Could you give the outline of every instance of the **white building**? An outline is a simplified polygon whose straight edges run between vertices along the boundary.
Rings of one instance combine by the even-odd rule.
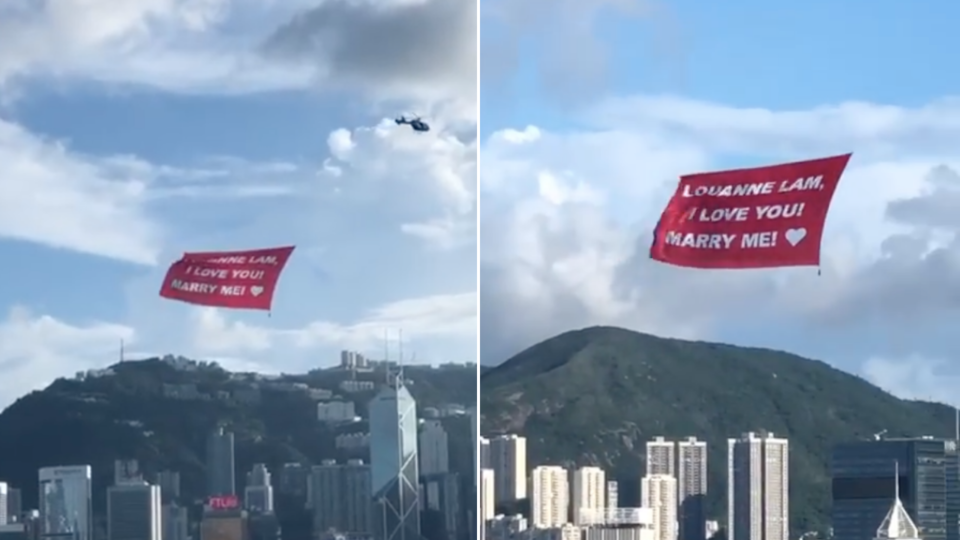
[[[606,481],[604,469],[596,467],[581,467],[574,472],[572,499],[573,523],[577,525],[590,525],[595,523],[592,518],[605,508],[605,497]]]
[[[612,480],[607,482],[606,493],[606,507],[608,508],[615,509],[619,507],[619,495],[618,482]]]
[[[527,498],[527,484],[526,480],[527,468],[527,442],[525,437],[514,435],[504,435],[493,438],[490,442],[490,467],[495,471],[496,485],[496,504],[501,504]]]
[[[420,475],[424,477],[436,474],[444,474],[449,472],[449,446],[448,435],[439,420],[428,420],[423,422],[419,435]]]
[[[357,416],[354,402],[350,401],[330,401],[328,402],[319,402],[317,405],[317,417],[319,421],[326,423],[352,422]]]
[[[662,437],[656,437],[655,439],[646,443],[646,476],[659,475],[667,475],[676,477],[676,445],[673,441],[669,441]]]
[[[653,513],[651,508],[607,508],[604,512],[603,519],[596,525],[584,528],[584,540],[656,540]]]
[[[705,500],[707,493],[707,462],[708,450],[706,441],[698,441],[695,437],[691,437],[678,442],[678,508],[679,536],[680,540],[702,540],[706,538],[706,513]]]
[[[7,484],[3,482],[0,482],[0,525],[6,525],[10,520],[7,514],[8,499],[9,493],[9,489]]]
[[[480,522],[483,523],[493,519],[496,514],[495,509],[495,472],[491,469],[480,469],[479,501],[480,509]]]
[[[531,509],[531,527],[538,529],[548,529],[557,528],[569,523],[569,501],[570,489],[568,472],[565,468],[557,466],[540,466],[533,469],[531,481],[532,486],[530,499]]]
[[[728,540],[789,540],[789,453],[787,440],[775,438],[772,434],[745,433],[740,439],[728,439]]]
[[[653,513],[653,521],[656,540],[677,540],[677,482],[673,476],[662,474],[647,475],[642,479],[641,488],[642,507],[651,509]]]
[[[247,484],[244,490],[244,507],[249,511],[259,513],[272,513],[274,510],[274,496],[270,473],[265,464],[254,464],[253,468],[247,475]]]

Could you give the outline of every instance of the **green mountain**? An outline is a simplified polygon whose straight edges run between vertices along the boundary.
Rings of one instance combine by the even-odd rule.
[[[869,437],[886,429],[888,436],[922,436],[953,437],[954,410],[943,405],[898,399],[860,378],[819,362],[781,351],[661,338],[612,327],[596,327],[564,333],[527,349],[481,376],[481,429],[485,434],[518,433],[528,437],[528,464],[601,465],[621,481],[621,500],[625,490],[635,493],[644,467],[645,441],[660,435],[674,438],[694,436],[709,443],[709,485],[708,506],[711,518],[725,521],[726,465],[726,440],[744,432],[765,430],[790,439],[791,525],[796,533],[829,527],[830,492],[829,463],[831,448],[835,443]]]
[[[94,479],[94,513],[101,516],[105,513],[105,488],[113,482],[113,461],[119,459],[136,459],[147,480],[163,469],[181,472],[181,502],[193,506],[204,498],[206,436],[220,423],[235,433],[237,488],[242,491],[246,473],[254,463],[266,463],[273,473],[276,486],[282,464],[292,462],[310,465],[325,459],[368,458],[367,453],[337,450],[334,438],[339,434],[367,431],[365,421],[333,427],[317,421],[317,402],[326,391],[354,402],[359,416],[366,416],[366,407],[377,389],[346,393],[340,386],[346,380],[369,381],[378,386],[387,379],[384,371],[353,374],[340,370],[319,370],[304,374],[270,378],[250,373],[231,373],[214,364],[169,357],[117,364],[104,371],[72,379],[58,379],[45,390],[28,394],[0,413],[0,480],[22,490],[24,508],[37,508],[37,469],[48,465],[92,464]],[[436,368],[407,365],[404,374],[421,414],[451,404],[476,404],[476,366],[450,366]],[[441,419],[450,435],[451,469],[468,475],[473,469],[469,417],[457,415]],[[277,512],[286,533],[310,525],[301,502],[277,492]]]

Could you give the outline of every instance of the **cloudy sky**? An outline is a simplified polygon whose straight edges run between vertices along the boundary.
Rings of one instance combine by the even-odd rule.
[[[481,324],[482,362],[494,363],[556,332],[592,325],[612,324],[668,336],[708,339],[784,349],[820,358],[902,395],[958,402],[954,388],[960,383],[960,348],[955,322],[960,313],[960,147],[960,72],[944,68],[960,40],[953,28],[960,5],[943,1],[908,4],[892,0],[864,3],[819,0],[771,3],[754,0],[708,3],[686,0],[657,3],[587,0],[535,0],[497,0],[483,6],[481,40]],[[687,271],[651,262],[647,256],[653,226],[680,174],[827,156],[854,152],[832,205],[822,247],[822,276],[815,267],[775,271]]]
[[[133,356],[167,352],[222,360],[229,367],[295,371],[335,363],[341,347],[380,354],[384,329],[401,329],[417,362],[476,360],[476,5],[459,0],[3,0],[0,7],[0,261],[0,406],[56,377],[115,362],[122,339]],[[251,248],[297,244],[279,287],[272,314],[204,309],[158,298],[165,266],[188,250]],[[389,120],[397,113],[422,114],[434,127],[429,134],[418,134]]]

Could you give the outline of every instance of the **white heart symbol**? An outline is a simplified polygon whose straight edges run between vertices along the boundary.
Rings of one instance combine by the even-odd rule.
[[[790,229],[785,232],[785,237],[788,242],[793,246],[795,246],[803,240],[807,234],[806,228],[798,228],[796,229]]]
[[[252,286],[250,289],[252,295],[256,297],[263,293],[264,290],[262,286]]]

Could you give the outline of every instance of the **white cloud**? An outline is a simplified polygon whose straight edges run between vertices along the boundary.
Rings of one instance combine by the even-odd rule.
[[[414,132],[405,126],[398,126],[389,120],[384,120],[377,127],[356,129],[352,132],[342,129],[335,131],[327,138],[331,159],[325,163],[321,176],[354,204],[363,204],[379,208],[379,214],[394,217],[403,231],[440,247],[451,248],[475,242],[477,174],[476,145],[462,141],[452,134],[436,130],[423,134]],[[363,178],[363,184],[356,184],[357,178]]]
[[[348,324],[324,321],[316,321],[299,328],[281,329],[250,325],[239,321],[230,321],[223,311],[205,307],[195,311],[196,324],[193,339],[196,350],[204,356],[212,355],[241,356],[260,353],[279,347],[314,349],[321,347],[344,348],[355,350],[375,349],[382,342],[386,330],[402,330],[406,339],[415,341],[441,336],[451,336],[468,341],[476,335],[477,298],[475,292],[408,299],[390,303],[369,311],[361,320]]]
[[[945,403],[960,407],[960,400],[957,396],[955,389],[960,382],[960,375],[948,361],[927,358],[917,355],[894,360],[876,357],[868,359],[863,365],[862,372],[866,379],[877,386],[891,393],[904,398]]]
[[[135,337],[134,329],[122,325],[103,323],[94,323],[83,326],[72,326],[49,316],[35,316],[23,308],[13,308],[0,324],[0,387],[0,410],[27,392],[45,387],[56,377],[71,376],[79,371],[104,367],[116,362],[121,341],[132,343]]]
[[[161,231],[145,214],[146,193],[151,166],[135,160],[94,158],[73,153],[62,143],[44,140],[15,125],[0,120],[0,201],[0,236],[41,243],[53,246],[145,264],[154,264],[161,240]]]
[[[960,272],[960,223],[953,217],[960,208],[960,156],[952,142],[960,133],[960,103],[946,99],[915,109],[860,103],[784,112],[730,107],[684,99],[640,97],[612,99],[590,108],[584,116],[588,129],[558,133],[539,128],[494,133],[482,146],[481,344],[485,362],[498,361],[541,339],[569,329],[598,324],[615,324],[663,335],[715,339],[731,339],[822,355],[848,370],[864,372],[881,382],[877,358],[948,358],[960,352],[929,329],[960,311],[960,283],[953,276]],[[833,155],[853,150],[855,154],[836,194],[824,238],[822,275],[811,269],[752,271],[703,271],[678,269],[648,261],[650,233],[680,174],[727,167]],[[917,368],[914,386],[946,388],[947,379]],[[866,338],[873,333],[902,336],[895,343]],[[957,373],[950,364],[938,368]]]
[[[91,156],[73,151],[66,142],[35,136],[20,126],[0,120],[0,193],[0,237],[38,243],[54,247],[146,265],[155,264],[169,233],[154,210],[157,204],[194,199],[233,199],[289,196],[310,174],[294,164],[254,163],[236,159],[219,159],[196,169],[156,165],[131,156]]]
[[[443,102],[466,106],[475,115],[477,95],[477,3],[460,0],[396,0],[373,2],[327,1],[299,13],[273,33],[263,46],[266,57],[284,64],[309,67],[326,89],[358,88],[373,99],[392,101],[403,100],[432,104]]]
[[[268,65],[253,54],[257,32],[237,26],[237,21],[259,14],[269,5],[280,18],[304,5],[295,1],[283,5],[244,0],[132,0],[118,4],[106,1],[51,0],[40,3],[14,0],[0,4],[0,34],[5,38],[0,50],[0,84],[32,77],[50,77],[94,80],[104,82],[144,84],[167,90],[232,92],[270,89],[305,85],[309,79],[306,73]],[[267,15],[258,20],[276,24],[280,21]]]
[[[143,85],[171,92],[231,94],[307,88],[354,92],[379,100],[408,100],[431,103],[442,101],[468,103],[472,111],[476,102],[476,5],[453,0],[374,2],[287,0],[129,0],[121,3],[102,0],[7,0],[0,4],[0,85],[8,98],[19,80],[43,79]]]

